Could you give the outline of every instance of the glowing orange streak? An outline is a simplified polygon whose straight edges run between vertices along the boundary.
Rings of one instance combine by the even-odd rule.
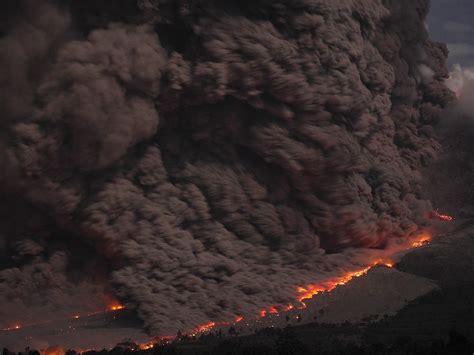
[[[309,299],[318,293],[331,291],[340,285],[344,285],[353,279],[367,274],[369,270],[376,266],[382,265],[391,268],[393,267],[393,261],[387,261],[377,260],[370,265],[360,270],[348,273],[340,277],[324,282],[324,285],[311,284],[304,287],[298,287],[296,290],[298,295],[297,298],[302,306],[297,308],[305,308],[304,300]],[[193,336],[204,333],[213,329],[218,326],[226,326],[232,324],[228,322],[217,323],[211,321],[198,326],[190,333]],[[431,236],[425,233],[420,235],[412,241],[410,246],[404,249],[416,248],[426,245],[432,240]],[[159,341],[144,343],[140,345],[140,349],[145,350],[153,348],[157,344],[174,340],[176,336],[161,336]],[[76,314],[72,319],[77,319],[84,317],[125,309],[124,305],[116,304],[109,306],[109,310],[105,311],[100,311],[80,316]],[[272,305],[268,310],[262,309],[259,314],[259,318],[263,318],[271,314],[279,314],[278,308]],[[452,221],[453,217],[446,215],[440,214],[435,210],[432,215],[441,220],[448,221]],[[3,329],[4,331],[17,330],[21,328],[20,324],[12,327]],[[32,326],[54,322],[52,320],[39,323],[32,323],[25,326]],[[234,324],[244,320],[244,317],[239,315],[234,320]],[[283,310],[288,311],[296,307],[289,303]]]
[[[391,268],[395,265],[391,260],[384,260],[378,259],[368,266],[359,270],[348,273],[340,277],[328,280],[321,284],[312,284],[298,287],[296,290],[297,294],[297,299],[301,305],[299,308],[305,308],[304,300],[312,298],[315,295],[324,292],[329,292],[333,290],[338,286],[346,284],[353,279],[367,274],[369,270],[376,266],[383,266]],[[417,248],[429,244],[433,238],[429,234],[424,233],[411,240],[410,244],[403,248],[406,250],[413,248]],[[212,322],[196,327],[192,334],[194,335],[211,330],[215,327],[221,325],[226,325],[229,323],[219,323]],[[278,309],[274,306],[272,306],[267,309],[262,309],[259,313],[258,318],[263,318],[273,314],[279,314]],[[288,311],[294,309],[295,305],[289,304],[284,309],[284,311]],[[446,216],[450,218],[442,219],[447,221],[451,221],[453,217]],[[240,322],[243,318],[239,319]],[[208,326],[212,323],[212,326]]]
[[[366,274],[373,266],[382,265],[392,268],[393,264],[392,262],[378,260],[371,265],[361,270],[347,274],[342,277],[325,282],[325,286],[317,285],[309,285],[305,287],[301,287],[297,288],[297,293],[299,293],[298,300],[301,304],[301,308],[306,308],[302,300],[310,298],[318,293],[325,291],[331,291],[339,285],[344,285],[352,279]],[[218,326],[225,326],[230,324],[227,322],[222,322],[218,323],[214,322],[210,322],[197,326],[191,333],[192,337],[211,330]],[[277,315],[280,313],[277,307],[271,306],[267,309],[262,309],[259,313],[258,318],[263,318],[272,315]],[[288,304],[282,309],[286,312],[295,308],[293,304]],[[237,316],[234,321],[234,324],[246,319],[242,316]]]
[[[20,325],[16,325],[11,327],[5,328],[3,328],[2,331],[7,331],[18,330],[22,328],[22,326]]]
[[[109,306],[109,310],[112,311],[116,311],[125,309],[125,306],[118,304],[114,305]]]
[[[312,298],[316,294],[327,291],[331,291],[340,285],[344,285],[353,279],[367,274],[370,269],[381,264],[387,267],[393,267],[393,261],[379,260],[375,261],[370,265],[362,269],[348,273],[340,277],[329,280],[320,285],[314,284],[296,288],[297,298],[301,305],[297,309],[305,308],[304,300]],[[218,326],[227,326],[233,323],[225,322],[217,323],[211,321],[198,326],[189,335],[194,336],[210,331]],[[157,340],[141,344],[139,346],[141,350],[151,349],[157,345],[171,342],[177,337],[173,336],[162,336]],[[429,234],[425,233],[413,239],[406,249],[421,247],[429,243],[433,239]],[[107,311],[100,311],[81,316],[77,315],[69,319],[77,319],[80,317],[88,316],[115,311],[123,310],[125,307],[119,304],[112,304]],[[267,309],[261,309],[258,319],[272,315],[277,315],[279,312],[278,307],[272,306]],[[282,309],[288,311],[295,309],[295,305],[289,304]],[[233,324],[240,322],[246,318],[239,315],[234,320]],[[445,215],[438,215],[444,220],[451,221],[452,217]],[[11,328],[7,328],[3,330],[15,330],[22,327],[18,325]],[[30,324],[29,326],[38,324],[51,323],[52,321],[33,324]]]
[[[153,341],[145,342],[147,343],[142,343],[138,345],[140,350],[145,350],[152,349],[158,345],[161,345],[168,344],[176,339],[176,336],[159,336],[161,337],[156,337]]]
[[[437,211],[432,211],[431,213],[431,217],[442,221],[447,221],[447,222],[455,220],[453,219],[455,218],[451,216],[446,214],[442,214]]]
[[[350,272],[338,278],[335,278],[327,281],[322,285],[315,284],[311,284],[306,286],[297,288],[298,296],[297,298],[299,302],[304,303],[303,301],[311,298],[317,294],[324,292],[329,292],[333,290],[338,286],[346,284],[353,279],[361,276],[366,275],[369,270],[376,266],[380,266],[382,265],[390,268],[393,266],[392,262],[386,262],[378,260],[369,266],[357,271]]]
[[[336,288],[337,286],[346,284],[353,279],[367,274],[369,270],[376,266],[385,266],[391,268],[393,267],[393,261],[377,260],[370,265],[362,269],[348,273],[338,278],[332,279],[323,283],[322,285],[312,284],[302,287],[297,287],[298,296],[298,300],[304,304],[303,300],[312,298],[315,295],[324,292],[329,292]],[[431,234],[423,233],[412,240],[411,244],[406,249],[417,248],[429,244],[432,239]]]
[[[119,304],[115,304],[110,306],[107,310],[98,311],[90,313],[79,315],[75,315],[69,318],[54,320],[49,320],[38,322],[22,324],[23,325],[17,324],[13,326],[1,329],[4,331],[10,331],[19,330],[23,328],[31,327],[49,324],[56,322],[63,321],[72,320],[76,320],[80,318],[93,316],[95,315],[104,314],[109,312],[113,312],[125,309],[125,306]]]
[[[301,305],[299,308],[305,308],[304,300],[312,298],[315,295],[324,292],[328,292],[334,290],[337,286],[346,284],[353,279],[367,274],[369,270],[376,266],[382,265],[388,267],[393,267],[393,261],[377,260],[370,265],[362,269],[348,273],[340,277],[326,281],[322,284],[312,284],[302,287],[301,286],[296,289],[297,295],[297,299]],[[192,337],[209,331],[219,326],[227,326],[232,323],[227,322],[223,322],[217,323],[211,321],[198,326],[190,333]],[[425,233],[415,238],[406,249],[415,248],[429,244],[432,238],[429,234]],[[95,312],[83,315],[76,315],[69,320],[81,318],[109,312],[113,312],[125,309],[123,305],[116,303],[109,306],[108,310]],[[168,343],[176,338],[175,336],[161,336],[159,341],[149,342],[140,344],[140,349],[145,350],[153,348],[156,345],[164,342]],[[279,314],[278,307],[272,306],[267,309],[261,309],[258,318],[263,318],[269,315],[274,315]],[[454,220],[451,216],[439,214],[438,212],[432,212],[436,218],[447,221]],[[38,323],[31,323],[22,327],[34,326],[50,323],[54,321],[46,321]],[[21,329],[21,325],[16,325],[12,327],[3,329],[4,331],[8,331]],[[245,319],[243,316],[236,316],[233,324],[240,322]],[[296,307],[289,303],[283,310],[288,311]]]
[[[195,336],[195,335],[203,333],[208,331],[212,329],[217,325],[220,325],[216,323],[211,321],[210,322],[197,326],[191,333],[191,335]]]
[[[362,269],[348,273],[340,277],[326,281],[322,284],[312,284],[302,287],[301,286],[296,289],[297,294],[297,299],[301,305],[299,308],[305,308],[304,300],[309,299],[319,293],[331,291],[340,285],[344,285],[353,279],[367,274],[370,269],[376,266],[383,265],[387,267],[393,267],[393,261],[377,260],[370,265]],[[190,333],[192,337],[209,331],[219,326],[226,326],[232,324],[228,322],[223,322],[217,323],[211,321],[198,326]],[[416,237],[406,249],[421,247],[427,244],[432,240],[431,236],[425,233]],[[159,340],[145,343],[139,345],[140,349],[145,350],[150,349],[161,343],[167,343],[175,339],[175,336],[161,336]],[[81,317],[85,317],[117,311],[125,309],[123,305],[117,303],[109,306],[108,310],[104,311],[100,311],[82,315],[76,315],[70,319],[78,319]],[[262,309],[259,314],[259,318],[263,318],[269,315],[274,315],[279,314],[278,307],[272,306],[267,309]],[[282,310],[289,311],[296,308],[293,304],[288,304]],[[24,326],[33,326],[50,323],[54,321],[46,321],[39,323],[32,323]],[[21,329],[21,325],[16,325],[12,327],[3,329],[8,331]],[[246,318],[239,315],[234,320],[233,324],[240,322]],[[447,221],[451,221],[453,217],[447,216],[451,219],[442,219]]]

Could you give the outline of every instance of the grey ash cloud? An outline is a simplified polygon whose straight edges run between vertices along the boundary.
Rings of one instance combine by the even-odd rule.
[[[463,69],[460,65],[456,65],[446,83],[453,91],[457,93],[458,99],[454,105],[449,105],[444,112],[445,118],[437,128],[439,136],[444,148],[443,153],[434,166],[429,175],[430,182],[427,186],[433,201],[438,205],[444,206],[452,212],[456,212],[459,217],[467,219],[472,218],[474,214],[474,188],[471,183],[474,177],[474,106],[472,100],[474,93],[474,71],[467,69]]]
[[[474,14],[474,3],[470,0],[432,0],[431,3],[430,15],[428,19],[429,30],[435,40],[447,43],[449,50],[449,65],[460,64],[465,67],[470,67],[474,66],[474,42],[473,37],[474,29],[472,21]]]
[[[136,311],[150,331],[163,332],[189,328],[210,319],[223,320],[238,314],[253,315],[263,306],[293,301],[295,287],[365,264],[369,258],[425,226],[431,203],[421,197],[422,169],[438,156],[440,146],[433,128],[453,94],[444,86],[446,47],[430,41],[423,22],[428,8],[428,1],[373,0],[328,2],[319,0],[236,2],[145,1],[83,2],[72,0],[65,2],[42,1],[21,3],[4,27],[0,44],[1,62],[2,108],[4,185],[10,199],[18,200],[38,215],[39,223],[19,233],[17,228],[1,235],[5,259],[0,276],[0,300],[4,305],[12,291],[34,309],[43,295],[32,301],[22,295],[38,288],[59,296],[46,299],[49,308],[57,307],[75,283],[92,294],[111,292]],[[38,285],[21,276],[31,268],[58,281]],[[2,307],[1,314],[6,319],[21,318],[25,311]],[[102,276],[94,277],[88,259],[93,259]]]

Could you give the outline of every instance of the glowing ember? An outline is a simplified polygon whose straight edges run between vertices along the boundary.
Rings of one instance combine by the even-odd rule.
[[[216,323],[214,322],[209,322],[202,325],[197,326],[193,332],[190,334],[195,335],[206,332],[212,329],[216,326]]]
[[[243,316],[236,316],[236,319],[235,317],[234,323],[237,323],[245,319],[244,318]]]
[[[309,285],[297,288],[298,295],[298,299],[301,303],[306,299],[310,299],[315,295],[323,292],[327,292],[331,291],[340,285],[344,285],[355,277],[359,277],[366,274],[372,267],[382,263],[377,263],[360,270],[348,273],[339,278],[332,279],[324,283],[324,285]]]
[[[269,308],[269,314],[278,314],[279,312],[277,308],[273,306]]]
[[[154,348],[155,344],[150,342],[148,343],[140,344],[139,347],[140,350],[148,350]]]
[[[158,345],[163,345],[168,344],[175,340],[177,338],[174,336],[158,336],[160,337],[156,337],[151,341],[144,343],[142,343],[138,345],[140,350],[147,350],[155,348]]]
[[[111,305],[109,308],[109,310],[114,311],[116,311],[121,310],[126,308],[122,305],[118,304],[113,304],[115,305]]]
[[[425,238],[418,241],[415,241],[412,245],[413,248],[418,248],[426,245],[430,243],[431,239],[429,238]]]
[[[432,239],[431,235],[427,233],[422,233],[424,234],[421,234],[416,238],[412,241],[411,248],[418,248],[426,245],[430,243]]]
[[[81,315],[77,314],[69,318],[61,319],[64,320],[76,320],[82,318],[103,314],[113,311],[114,312],[119,311],[125,309],[125,306],[120,304],[116,303],[109,306],[106,310],[102,310],[94,312],[81,314]],[[59,319],[53,320],[46,320],[39,322],[29,323],[21,325],[17,325],[0,329],[3,331],[11,331],[18,330],[22,328],[42,326],[43,325],[52,323]]]
[[[432,211],[430,215],[431,218],[441,220],[439,221],[444,221],[449,222],[454,220],[454,217],[453,217],[449,215],[440,213],[437,211]]]

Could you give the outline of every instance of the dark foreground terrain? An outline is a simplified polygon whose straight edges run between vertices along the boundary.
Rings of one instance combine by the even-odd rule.
[[[439,292],[431,294],[412,304],[397,316],[368,326],[364,324],[349,324],[335,325],[313,324],[282,329],[264,329],[253,335],[243,337],[219,334],[210,334],[197,339],[183,338],[170,344],[158,345],[153,349],[141,350],[132,342],[123,342],[111,350],[87,351],[86,355],[164,354],[171,355],[244,354],[248,355],[273,354],[283,355],[290,354],[430,354],[461,354],[471,355],[474,351],[473,333],[472,308],[465,309],[460,305],[452,315],[445,308],[452,300],[455,291],[452,292]],[[39,355],[39,352],[27,349],[22,355]],[[446,302],[442,311],[437,315],[438,302]],[[467,312],[461,319],[452,317],[463,310]],[[65,355],[76,355],[76,351],[68,350]],[[4,349],[3,355],[11,355],[16,354]],[[62,353],[53,351],[46,354],[58,354]],[[456,327],[451,326],[456,322]]]

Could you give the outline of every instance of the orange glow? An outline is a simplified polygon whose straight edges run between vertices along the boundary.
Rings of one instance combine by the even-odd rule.
[[[152,349],[158,345],[161,345],[168,344],[176,339],[176,337],[174,336],[158,336],[160,337],[156,337],[151,341],[144,343],[139,344],[139,349],[142,350],[147,350]]]
[[[62,321],[70,320],[70,321],[101,314],[104,314],[113,311],[117,311],[125,309],[125,307],[117,302],[109,306],[108,306],[106,310],[101,310],[93,312],[81,314],[77,314],[69,317],[70,318],[63,318]],[[52,319],[50,320],[45,320],[36,322],[26,323],[21,324],[23,325],[18,324],[8,327],[1,329],[1,331],[13,331],[18,330],[23,328],[36,327],[41,326],[52,323],[60,319]]]
[[[298,295],[297,299],[303,303],[303,300],[312,298],[315,295],[323,292],[327,292],[331,291],[340,285],[344,285],[353,279],[367,274],[370,269],[376,266],[383,266],[391,268],[394,266],[393,262],[388,260],[376,260],[366,267],[362,269],[350,272],[340,277],[328,280],[321,284],[312,284],[298,287],[297,290]],[[404,249],[417,248],[431,243],[432,237],[426,232],[421,234],[412,240],[410,245]]]
[[[454,220],[454,217],[453,217],[449,215],[440,213],[437,211],[432,211],[430,215],[431,218],[437,219],[441,221],[444,221],[449,222]]]
[[[278,315],[282,311],[287,312],[296,309],[302,309],[306,307],[304,301],[310,299],[317,294],[334,290],[338,286],[346,284],[355,278],[366,275],[371,268],[378,266],[384,266],[390,268],[394,267],[394,261],[386,259],[378,259],[373,261],[367,266],[321,282],[317,284],[310,284],[297,287],[295,291],[296,295],[295,297],[299,303],[276,306],[271,306],[260,311],[257,318],[269,317],[271,315]],[[397,246],[397,252],[427,245],[433,239],[431,235],[426,232],[411,238],[407,238],[404,243]],[[243,315],[237,315],[232,322],[221,322],[217,323],[212,321],[206,323],[198,326],[188,334],[195,336],[210,331],[219,326],[229,326],[240,322],[245,319]],[[85,314],[71,316],[70,320],[77,319],[94,315],[123,310],[125,306],[116,301],[112,301],[106,310]],[[152,341],[145,343],[139,345],[141,350],[153,349],[157,344],[168,343],[177,338],[174,336],[162,336],[156,338]],[[23,327],[37,326],[41,324],[53,322],[51,321],[47,321],[40,323],[22,324],[22,327],[18,324],[2,330],[6,331],[11,331],[20,329]],[[445,221],[452,221],[453,217],[435,212],[431,214],[431,218],[436,218]]]
[[[9,327],[1,329],[4,331],[9,331],[18,330],[22,328],[21,325],[17,325],[19,324]]]
[[[140,350],[148,350],[154,348],[155,344],[151,342],[147,342],[149,343],[140,344],[139,346]]]
[[[41,355],[63,355],[65,354],[65,350],[62,348],[58,346],[51,346],[45,350],[41,352]]]
[[[414,240],[411,246],[413,247],[411,248],[418,248],[426,245],[430,243],[432,239],[432,237],[428,234],[423,234]]]
[[[210,322],[197,326],[192,332],[191,334],[194,335],[200,334],[208,331],[212,329],[216,326],[216,323],[211,321]]]
[[[387,261],[377,260],[369,266],[359,270],[347,273],[339,277],[328,280],[321,284],[312,284],[302,287],[301,286],[296,289],[298,294],[297,298],[300,302],[304,303],[303,301],[311,298],[315,295],[324,292],[330,292],[338,286],[346,284],[353,279],[367,274],[370,269],[376,266],[383,266],[391,268],[393,267],[393,261]]]
[[[125,309],[125,306],[124,306],[120,304],[114,304],[110,306],[109,305],[109,310],[113,311],[117,311],[120,310]]]
[[[267,309],[262,309],[259,313],[259,318],[261,318],[266,317],[266,316],[271,314],[276,315],[274,314],[279,314],[280,312],[278,308],[274,306],[272,306]],[[292,305],[288,305],[287,307],[291,306],[292,308]]]
[[[272,314],[278,314],[279,312],[277,308],[273,306],[269,308],[269,313]]]
[[[297,299],[300,303],[299,309],[305,308],[304,300],[310,299],[315,295],[324,292],[330,292],[340,285],[344,285],[351,281],[352,279],[366,275],[369,270],[376,266],[384,266],[390,268],[394,267],[394,262],[387,259],[377,259],[368,266],[355,271],[349,272],[339,277],[336,277],[325,281],[320,284],[313,284],[297,287],[296,291],[297,295]],[[424,233],[412,239],[402,249],[406,250],[428,244],[433,239],[428,233]],[[211,330],[218,326],[226,326],[230,324],[227,322],[222,322],[218,323],[214,322],[208,322],[195,328],[190,334],[194,336]],[[280,313],[279,308],[272,306],[267,309],[261,309],[257,318],[263,318],[272,315],[276,315]],[[294,304],[289,304],[282,308],[285,312],[295,309]],[[245,318],[242,316],[236,316],[234,323],[242,321]]]

